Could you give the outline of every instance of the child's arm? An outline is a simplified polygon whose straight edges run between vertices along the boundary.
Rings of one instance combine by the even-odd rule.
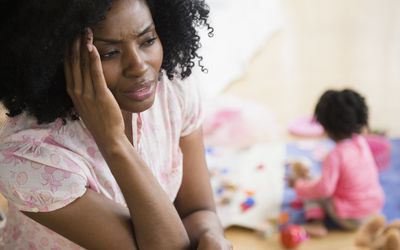
[[[331,196],[335,190],[339,176],[339,162],[335,152],[334,151],[323,161],[322,172],[320,178],[313,180],[307,180],[301,179],[297,179],[294,186],[297,194],[301,197],[305,199],[313,199],[326,198]]]
[[[219,220],[216,214],[215,205],[212,191],[209,180],[209,175],[204,155],[204,149],[201,128],[180,139],[180,145],[183,155],[183,179],[181,187],[176,200],[175,205],[184,223],[190,239],[192,247],[199,249],[231,249],[230,243],[225,240],[223,230]]]

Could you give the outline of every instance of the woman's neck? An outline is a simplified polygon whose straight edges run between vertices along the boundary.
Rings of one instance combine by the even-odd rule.
[[[131,145],[133,141],[132,128],[132,114],[133,113],[122,110],[121,111],[123,116],[125,128],[125,133],[127,137],[131,143]]]

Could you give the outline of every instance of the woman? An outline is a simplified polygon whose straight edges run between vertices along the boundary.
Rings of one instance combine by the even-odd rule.
[[[156,249],[230,249],[230,245],[224,238],[222,229],[216,215],[204,156],[201,129],[201,109],[195,84],[179,81],[190,75],[200,46],[196,28],[203,25],[207,26],[208,8],[202,0],[173,1],[169,0],[43,1],[4,1],[0,4],[12,14],[3,17],[2,34],[8,35],[1,38],[2,52],[6,58],[1,66],[6,69],[0,89],[0,97],[11,116],[0,136],[0,190],[10,202],[8,224],[3,235],[5,248],[12,249]]]

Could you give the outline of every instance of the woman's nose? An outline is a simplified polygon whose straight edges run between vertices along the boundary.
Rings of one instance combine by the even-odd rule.
[[[123,72],[125,77],[129,78],[130,77],[140,77],[144,75],[147,70],[148,66],[146,61],[145,59],[145,55],[141,52],[139,48],[131,48],[126,54],[125,62],[125,66]]]

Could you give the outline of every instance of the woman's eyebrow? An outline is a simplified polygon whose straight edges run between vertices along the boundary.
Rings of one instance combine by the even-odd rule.
[[[114,44],[122,43],[123,41],[124,40],[114,39],[108,38],[94,37],[94,41],[99,42],[103,42],[107,43]],[[154,24],[153,22],[148,25],[141,31],[137,32],[134,31],[132,34],[137,37],[143,36],[143,35],[147,33],[151,30],[154,29]]]

